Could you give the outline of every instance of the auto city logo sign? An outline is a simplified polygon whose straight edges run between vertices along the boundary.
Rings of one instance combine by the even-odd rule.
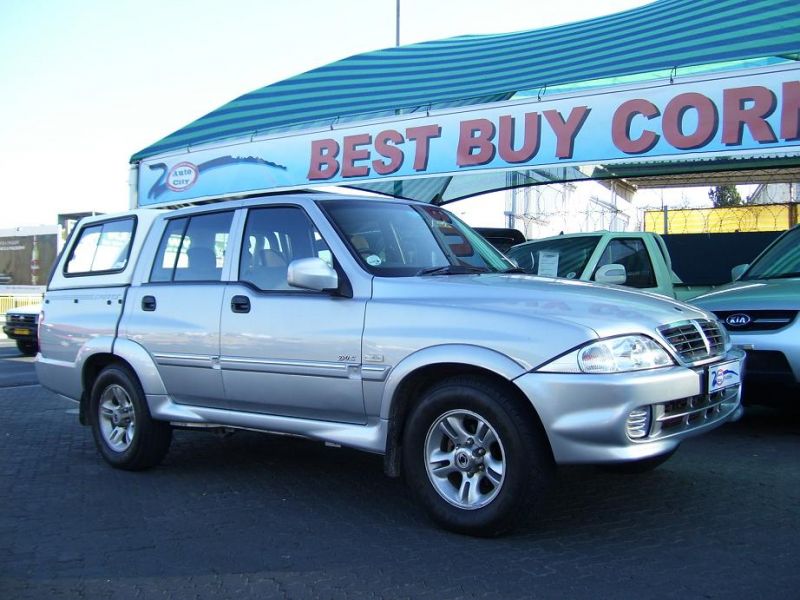
[[[737,313],[728,316],[725,320],[726,324],[733,327],[742,327],[747,325],[751,323],[751,318],[749,315],[742,313]]]
[[[192,187],[197,180],[199,173],[198,167],[190,162],[180,162],[172,167],[169,172],[165,181],[167,188],[173,191],[178,192],[184,191]]]

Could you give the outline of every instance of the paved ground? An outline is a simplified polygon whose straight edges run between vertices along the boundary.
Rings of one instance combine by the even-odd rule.
[[[689,442],[661,469],[644,476],[611,475],[591,468],[565,468],[537,519],[514,534],[497,540],[472,539],[439,531],[421,514],[401,482],[383,477],[380,458],[306,441],[244,433],[227,438],[179,431],[164,464],[144,474],[113,471],[98,458],[88,430],[78,426],[74,406],[37,386],[0,388],[0,598],[494,598],[800,598],[800,419],[765,411],[749,413],[745,420]],[[30,360],[8,358],[17,353],[0,343],[0,373],[13,369],[24,383],[31,372]]]

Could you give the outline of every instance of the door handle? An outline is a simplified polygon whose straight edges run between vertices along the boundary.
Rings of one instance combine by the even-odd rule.
[[[143,311],[156,311],[156,300],[154,296],[148,295],[142,298],[141,305]]]
[[[237,295],[232,297],[231,302],[231,310],[235,313],[249,313],[251,308],[250,299],[246,296],[241,295]]]

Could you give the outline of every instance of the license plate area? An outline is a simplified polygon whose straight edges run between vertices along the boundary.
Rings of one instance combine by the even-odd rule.
[[[18,335],[31,335],[31,332],[32,333],[30,329],[22,328],[14,328],[13,330],[13,334]]]
[[[741,380],[741,363],[737,360],[715,364],[708,367],[707,371],[708,393],[713,393],[719,391],[728,387],[740,384]]]

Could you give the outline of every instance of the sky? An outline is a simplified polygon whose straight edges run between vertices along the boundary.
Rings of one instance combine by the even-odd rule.
[[[55,224],[58,213],[86,211],[113,212],[129,208],[129,156],[243,93],[348,56],[395,45],[396,0],[136,0],[0,0],[0,229],[39,224]],[[555,2],[512,0],[401,0],[401,44],[468,34],[496,33],[539,28],[596,17],[649,4],[640,0],[562,0]]]

